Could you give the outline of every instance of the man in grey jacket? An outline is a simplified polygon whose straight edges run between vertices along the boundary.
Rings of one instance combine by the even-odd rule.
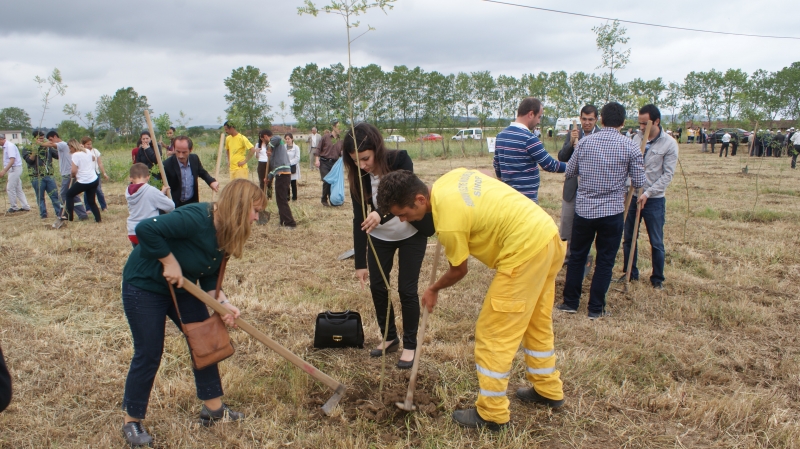
[[[597,124],[598,116],[598,111],[595,105],[585,105],[580,112],[580,128],[571,130],[565,137],[564,144],[558,154],[558,160],[565,163],[569,161],[574,151],[574,147],[573,140],[577,141],[588,135],[600,130],[600,128]],[[573,223],[575,212],[575,201],[579,178],[575,177],[565,179],[563,187],[561,217],[559,233],[561,239],[567,241],[567,251],[564,264],[568,263],[570,253],[569,246],[569,242],[571,239]]]
[[[639,110],[639,124],[641,132],[634,137],[635,145],[640,146],[648,120],[652,120],[653,124],[645,149],[644,160],[646,182],[643,188],[644,192],[640,197],[633,196],[625,223],[623,248],[624,254],[623,272],[627,267],[633,233],[637,205],[642,206],[641,217],[644,221],[650,241],[652,258],[652,272],[649,280],[656,290],[663,290],[665,254],[663,231],[665,220],[665,192],[673,178],[678,160],[678,143],[661,128],[661,115],[659,110],[654,104],[647,104]],[[637,255],[634,251],[631,280],[637,280],[639,273],[637,267]],[[624,275],[617,281],[624,281]]]

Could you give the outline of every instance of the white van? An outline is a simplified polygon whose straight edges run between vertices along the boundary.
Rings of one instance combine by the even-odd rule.
[[[463,129],[458,131],[457,134],[451,137],[451,140],[474,139],[479,140],[483,138],[482,131],[480,128],[470,128],[468,129]]]
[[[580,127],[580,117],[573,117],[571,118],[558,118],[556,124],[555,130],[557,136],[563,136],[568,133],[574,120]]]

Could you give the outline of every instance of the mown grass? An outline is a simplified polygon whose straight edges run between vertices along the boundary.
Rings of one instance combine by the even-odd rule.
[[[607,298],[612,317],[591,323],[583,305],[577,315],[554,315],[557,357],[568,403],[558,413],[511,400],[511,428],[500,434],[464,430],[451,423],[450,413],[475,401],[477,388],[473,357],[474,324],[493,273],[473,259],[468,276],[456,286],[441,293],[439,307],[430,317],[417,394],[428,397],[434,409],[408,414],[395,410],[390,398],[406,393],[407,377],[393,368],[397,355],[387,358],[385,391],[379,393],[380,360],[370,359],[364,350],[312,350],[314,316],[325,309],[361,311],[369,348],[380,339],[371,299],[354,278],[352,261],[338,262],[335,256],[352,247],[350,206],[327,210],[318,206],[320,185],[317,173],[301,167],[300,199],[291,206],[301,226],[292,232],[279,229],[275,220],[255,229],[242,258],[231,261],[224,288],[251,323],[350,388],[332,418],[318,411],[331,392],[242,332],[232,331],[238,353],[220,365],[227,402],[250,416],[245,422],[204,429],[195,425],[199,408],[184,340],[169,322],[165,350],[145,423],[160,447],[323,448],[579,448],[799,448],[800,436],[800,343],[796,337],[800,308],[800,226],[797,196],[762,191],[756,204],[756,176],[762,190],[798,184],[798,172],[779,170],[789,159],[756,161],[749,176],[740,175],[740,162],[699,154],[699,146],[683,145],[682,153],[693,209],[683,238],[686,213],[684,184],[675,180],[668,191],[666,293],[647,288],[650,250],[644,229],[640,241],[642,282],[632,284],[629,295],[611,289]],[[120,403],[132,347],[120,300],[120,273],[130,249],[125,233],[124,181],[130,152],[107,150],[104,155],[120,175],[104,186],[111,205],[101,224],[75,222],[59,232],[50,229],[33,214],[0,216],[0,272],[4,273],[0,301],[0,340],[15,381],[15,401],[0,417],[0,449],[122,447]],[[491,158],[470,145],[465,159],[451,142],[454,157],[441,160],[425,147],[421,159],[413,142],[406,144],[420,175],[427,183],[454,167],[490,168]],[[544,172],[539,203],[558,221],[562,176]],[[509,391],[527,384],[520,356],[513,366]],[[216,146],[200,144],[196,150],[211,173]],[[425,284],[431,265],[430,251],[422,269],[421,284]],[[564,271],[557,277],[556,302],[560,301]],[[209,189],[201,187],[202,200],[210,200]],[[29,201],[34,196],[28,184],[24,184]],[[615,273],[619,275],[622,259],[619,253]],[[228,181],[223,163],[221,181]]]

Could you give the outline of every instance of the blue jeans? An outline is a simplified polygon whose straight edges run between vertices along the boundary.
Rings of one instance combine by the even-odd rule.
[[[122,407],[132,418],[144,419],[152,387],[163,353],[165,333],[165,319],[167,315],[180,328],[177,314],[170,296],[145,291],[123,281],[122,286],[122,297],[123,307],[130,327],[133,340],[134,352],[126,381]],[[216,364],[200,370],[193,370],[198,399],[207,400],[219,397],[223,394],[218,368]],[[206,305],[183,290],[176,290],[176,296],[183,318],[186,323],[203,321],[209,317]]]
[[[45,200],[45,191],[50,198],[51,203],[55,211],[56,217],[60,217],[62,213],[62,208],[57,187],[55,182],[51,176],[45,176],[41,178],[31,178],[31,183],[35,192],[41,218],[47,218],[47,210]]]
[[[100,175],[98,175],[98,184],[96,190],[96,194],[97,204],[99,204],[101,210],[107,209],[107,204],[104,197],[104,194],[101,187],[102,182],[101,181]],[[83,199],[84,205],[88,204],[88,193],[84,193]]]
[[[653,285],[664,282],[665,250],[663,236],[663,230],[665,222],[665,197],[659,198],[649,198],[642,209],[640,223],[643,218],[647,230],[651,247],[652,261],[652,272],[649,280]],[[625,223],[623,250],[624,254],[624,263],[623,270],[627,269],[637,206],[635,205],[638,197],[634,196],[629,207],[627,219]],[[633,255],[633,265],[631,275],[632,280],[639,279],[639,272],[637,268],[637,262],[638,242],[637,250]]]
[[[623,213],[594,219],[588,219],[581,217],[576,213],[574,217],[572,235],[570,243],[571,254],[568,264],[563,295],[565,304],[571,308],[578,309],[580,301],[584,269],[593,241],[597,250],[595,268],[591,283],[588,312],[599,313],[604,311],[606,294],[611,281],[616,254],[619,248],[623,229]]]
[[[61,202],[65,206],[67,203],[67,192],[70,186],[71,180],[71,176],[62,176],[60,192]],[[79,196],[74,196],[74,212],[78,215],[81,220],[87,219],[88,217],[85,207]]]

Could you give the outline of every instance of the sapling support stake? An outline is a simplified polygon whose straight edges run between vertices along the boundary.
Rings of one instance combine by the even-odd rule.
[[[223,132],[220,136],[220,141],[217,156],[215,172],[215,178],[218,182],[221,161],[221,157],[225,144],[225,133]],[[212,203],[215,199],[216,192],[212,191]]]

